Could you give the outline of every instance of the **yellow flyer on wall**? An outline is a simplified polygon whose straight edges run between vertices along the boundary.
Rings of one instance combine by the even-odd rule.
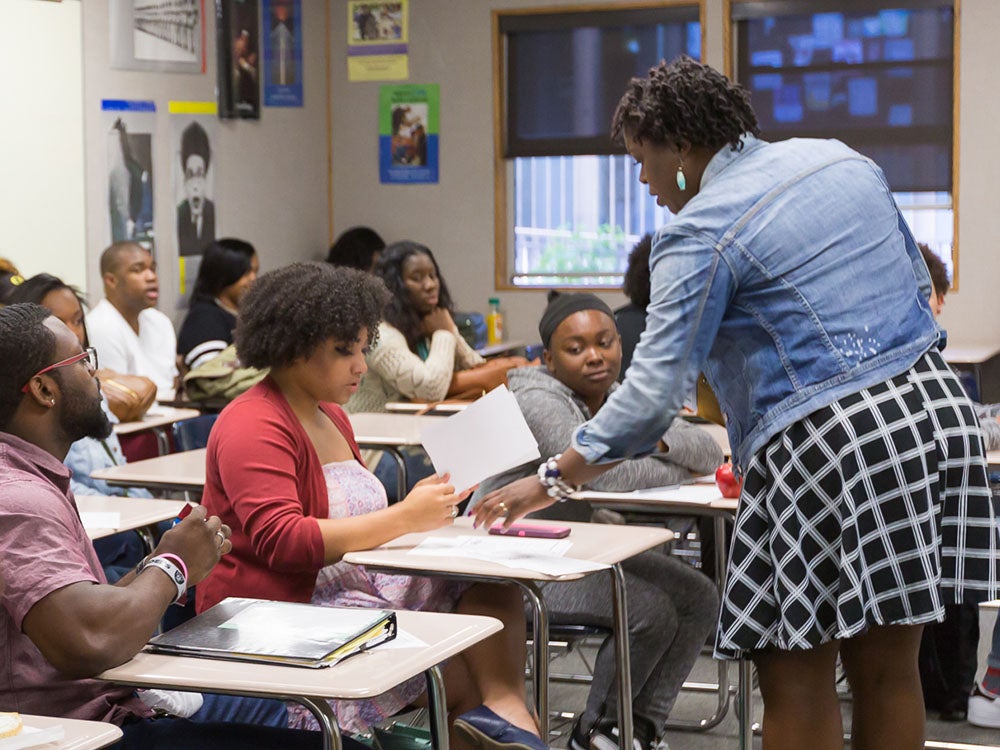
[[[348,55],[348,76],[350,81],[403,80],[409,78],[408,67],[408,0],[399,0],[395,2],[364,2],[356,0],[351,0],[347,3]]]

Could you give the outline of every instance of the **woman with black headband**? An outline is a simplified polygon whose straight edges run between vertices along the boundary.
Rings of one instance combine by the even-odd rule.
[[[635,734],[641,750],[654,748],[680,689],[716,620],[719,598],[714,584],[703,574],[674,557],[652,550],[624,562],[628,610]],[[544,456],[563,449],[579,425],[593,417],[616,388],[622,358],[621,341],[610,307],[593,294],[564,294],[552,298],[539,323],[539,333],[544,346],[543,365],[512,370],[508,376],[510,387]],[[618,491],[675,484],[712,471],[723,461],[722,451],[711,435],[678,419],[663,436],[658,450],[649,456],[623,461],[591,486],[600,491]],[[613,638],[609,637],[600,646],[585,710],[577,718],[570,737],[571,750],[617,748],[617,697]],[[592,575],[577,582],[544,584],[544,595],[553,623],[612,628],[612,598],[606,581]],[[620,515],[593,510],[588,502],[556,504],[535,514],[544,518],[571,521],[621,521]],[[517,478],[536,475],[537,464],[528,464],[484,481],[470,503]]]
[[[929,274],[880,168],[836,140],[795,139],[772,144],[763,141],[746,91],[709,67],[683,57],[631,81],[614,114],[612,132],[640,167],[639,181],[675,216],[654,236],[647,324],[623,384],[559,453],[546,459],[538,477],[523,479],[484,498],[476,510],[478,523],[508,522],[567,497],[628,457],[649,454],[703,371],[724,410],[735,464],[743,478],[715,649],[718,658],[752,658],[765,706],[764,749],[843,749],[843,724],[834,676],[839,656],[852,687],[852,748],[923,748],[924,710],[917,660],[923,625],[943,618],[945,604],[997,598],[1000,578],[1000,504],[990,494],[982,440],[972,405],[939,353],[939,330],[928,306]]]

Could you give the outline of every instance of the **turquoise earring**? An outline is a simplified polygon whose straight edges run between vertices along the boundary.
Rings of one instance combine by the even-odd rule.
[[[686,191],[686,177],[683,170],[683,165],[681,162],[678,166],[676,174],[676,181],[678,189],[683,192]]]

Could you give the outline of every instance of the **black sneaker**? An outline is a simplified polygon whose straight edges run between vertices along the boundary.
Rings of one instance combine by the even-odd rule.
[[[599,720],[591,730],[589,736],[581,731],[579,717],[574,724],[570,737],[570,750],[619,750],[619,728],[614,720],[606,719]],[[669,750],[668,746],[664,743],[657,744],[655,729],[649,720],[641,716],[635,716],[633,720],[633,750]]]

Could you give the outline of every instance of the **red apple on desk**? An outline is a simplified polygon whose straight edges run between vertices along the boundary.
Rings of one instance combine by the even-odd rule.
[[[732,463],[726,463],[719,466],[715,473],[715,480],[717,485],[724,498],[738,498],[741,491],[743,482],[742,478],[738,478],[734,475]]]

